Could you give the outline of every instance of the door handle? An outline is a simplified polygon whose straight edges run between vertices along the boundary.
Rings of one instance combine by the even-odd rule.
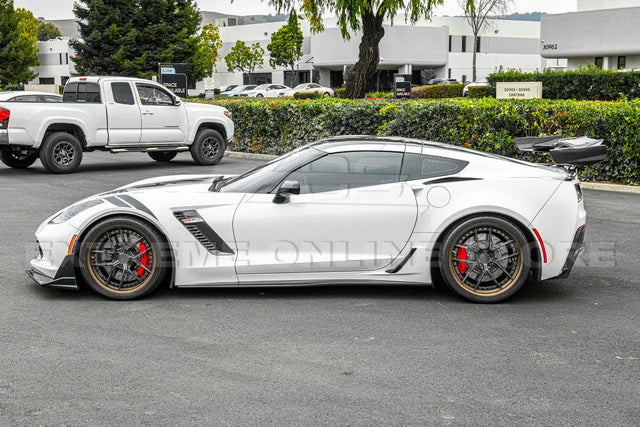
[[[148,111],[146,112],[142,112],[142,115],[152,115],[155,113]]]

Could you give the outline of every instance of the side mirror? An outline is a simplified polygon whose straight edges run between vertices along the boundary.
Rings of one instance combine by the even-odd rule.
[[[180,106],[181,102],[180,98],[176,97],[174,99],[174,105],[178,106],[179,104]]]
[[[280,187],[277,191],[272,203],[281,204],[288,203],[292,194],[296,195],[300,195],[300,183],[297,181],[285,181]]]

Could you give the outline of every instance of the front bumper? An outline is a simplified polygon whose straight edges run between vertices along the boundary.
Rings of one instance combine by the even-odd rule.
[[[584,248],[584,242],[586,229],[586,225],[582,225],[576,232],[569,254],[567,259],[562,269],[561,274],[556,278],[568,278],[574,266],[575,262],[577,258]]]
[[[26,274],[37,284],[44,287],[78,290],[78,286],[75,275],[74,262],[74,255],[68,255],[63,260],[59,268],[54,277],[51,277],[47,274],[39,270],[32,265],[32,269],[26,271]]]

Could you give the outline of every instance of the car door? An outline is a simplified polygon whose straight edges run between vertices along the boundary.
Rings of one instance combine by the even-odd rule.
[[[135,100],[133,89],[131,83],[126,81],[113,81],[104,84],[106,96],[109,145],[125,145],[138,144],[141,139],[141,115],[140,106]]]
[[[174,97],[165,88],[149,83],[135,83],[140,101],[141,109],[141,143],[150,145],[161,144],[186,144],[188,132],[188,121],[185,109],[174,102]]]
[[[269,274],[361,271],[381,269],[396,258],[408,241],[415,225],[417,214],[416,198],[410,188],[399,179],[403,153],[382,151],[355,151],[328,154],[301,167],[288,175],[284,181],[297,181],[300,185],[300,195],[291,195],[288,203],[274,203],[274,194],[252,194],[247,196],[238,207],[234,220],[234,231],[239,249],[236,264],[236,271],[241,282],[253,274]]]

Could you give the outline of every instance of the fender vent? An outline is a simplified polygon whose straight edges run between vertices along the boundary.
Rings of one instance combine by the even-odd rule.
[[[233,251],[207,223],[203,220],[195,210],[189,210],[191,211],[178,212],[174,212],[174,215],[201,245],[212,254],[225,253],[233,254]]]

